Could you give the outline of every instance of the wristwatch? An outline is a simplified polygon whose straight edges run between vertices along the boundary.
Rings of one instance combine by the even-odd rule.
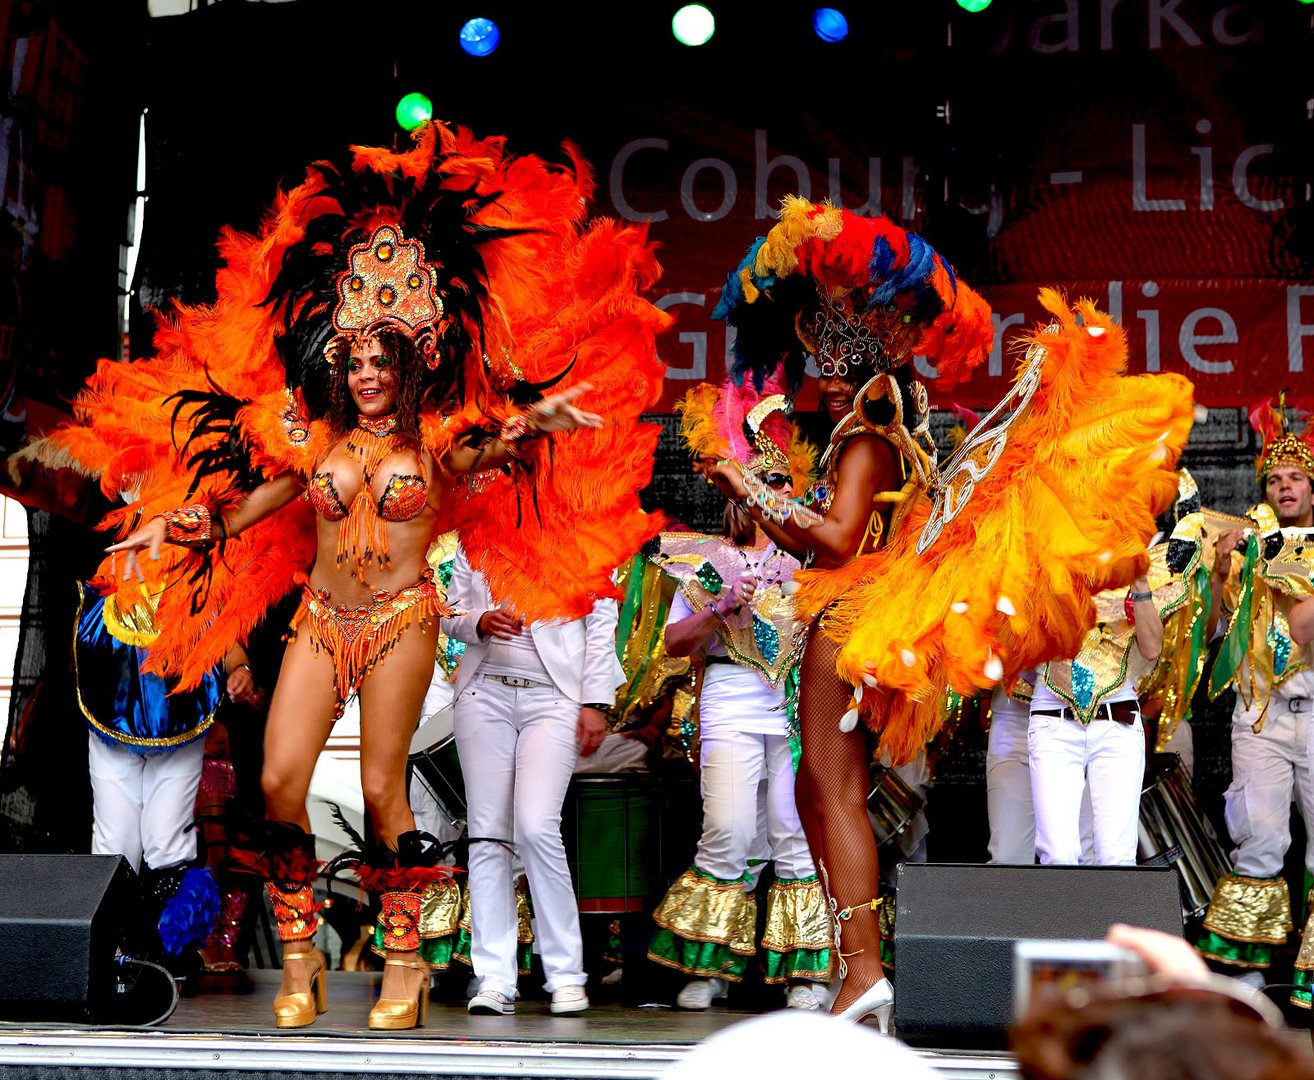
[[[582,707],[597,710],[607,715],[611,714],[613,710],[612,704],[593,702],[591,703],[583,703]]]

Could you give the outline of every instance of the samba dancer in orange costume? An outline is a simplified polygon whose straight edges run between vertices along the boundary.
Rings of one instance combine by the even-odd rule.
[[[107,489],[139,488],[141,499],[105,524],[125,529],[145,519],[109,551],[124,592],[166,578],[188,586],[166,590],[152,663],[184,684],[254,625],[269,603],[300,581],[305,593],[269,712],[263,782],[270,825],[269,886],[284,950],[284,984],[274,1006],[278,1026],[307,1025],[324,1009],[324,957],[312,947],[318,921],[312,888],[316,867],[304,801],[317,757],[348,696],[360,694],[362,784],[375,842],[357,868],[362,884],[380,895],[387,956],[380,1001],[369,1015],[370,1028],[408,1028],[423,1020],[429,978],[417,952],[423,892],[445,882],[434,838],[416,831],[404,784],[408,745],[431,675],[443,602],[424,557],[435,535],[456,527],[473,562],[526,619],[578,616],[614,589],[609,574],[655,530],[636,500],[650,472],[656,431],[636,422],[659,391],[661,373],[653,338],[668,320],[638,294],[659,272],[642,229],[583,221],[591,180],[582,161],[567,169],[503,155],[501,139],[484,140],[435,124],[424,125],[408,153],[356,147],[346,161],[314,164],[302,185],[281,197],[258,237],[224,234],[216,306],[174,309],[157,333],[155,358],[127,366],[104,361],[76,406],[75,421],[28,452],[49,464],[68,464],[98,476]],[[549,550],[573,570],[548,586],[523,571]],[[574,384],[546,398],[542,392],[568,377]],[[582,394],[599,412],[576,408]]]
[[[1129,582],[1142,567],[1156,512],[1170,504],[1177,490],[1172,468],[1191,427],[1190,384],[1177,376],[1119,378],[1127,359],[1122,330],[1085,300],[1072,309],[1054,292],[1040,295],[1055,323],[1034,335],[1013,389],[941,468],[928,434],[926,390],[908,376],[914,352],[936,363],[941,385],[951,385],[988,354],[994,337],[989,310],[925,241],[882,218],[864,219],[838,208],[788,197],[777,223],[731,274],[716,313],[736,327],[737,369],[760,379],[781,360],[801,375],[805,353],[817,357],[820,393],[835,428],[819,469],[823,477],[800,501],[820,522],[764,489],[749,472],[724,461],[704,473],[752,514],[774,541],[807,559],[795,600],[797,616],[808,628],[799,646],[797,711],[802,749],[795,795],[834,917],[841,984],[832,1010],[854,1021],[873,1014],[885,1029],[893,1008],[893,991],[880,966],[877,849],[865,811],[872,741],[896,764],[911,759],[935,731],[947,687],[967,696],[1015,678],[1038,659],[1071,654],[1094,619],[1092,593]]]

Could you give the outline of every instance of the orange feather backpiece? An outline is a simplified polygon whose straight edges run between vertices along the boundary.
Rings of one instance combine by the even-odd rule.
[[[835,571],[803,571],[795,606],[809,616],[827,608],[826,631],[842,644],[838,672],[858,689],[861,713],[879,728],[882,747],[896,763],[910,759],[923,748],[940,723],[938,704],[946,687],[969,696],[1000,682],[1010,686],[1022,671],[1045,661],[1073,657],[1094,620],[1093,595],[1105,589],[1127,586],[1147,564],[1146,545],[1155,530],[1155,516],[1172,504],[1177,492],[1175,468],[1193,421],[1192,385],[1177,374],[1125,376],[1126,344],[1123,328],[1085,299],[1070,307],[1055,291],[1044,290],[1040,298],[1055,324],[1032,334],[1028,344],[1045,350],[1039,384],[1024,413],[1015,420],[1002,454],[964,508],[921,554],[917,543],[931,515],[931,498],[922,493],[885,548]]]
[[[460,316],[473,346],[441,363],[462,365],[464,395],[432,402],[420,420],[425,449],[438,459],[472,426],[495,427],[516,408],[502,396],[522,384],[561,378],[554,391],[585,381],[593,387],[575,403],[605,416],[604,428],[554,436],[530,473],[488,472],[452,480],[442,496],[441,531],[457,528],[473,564],[485,574],[495,595],[531,620],[586,615],[598,595],[614,595],[611,573],[661,527],[660,519],[642,512],[637,493],[649,481],[658,428],[638,420],[659,398],[662,374],[654,338],[671,320],[640,295],[661,273],[644,227],[586,218],[593,177],[573,146],[565,148],[572,167],[553,166],[536,157],[508,158],[501,138],[482,139],[435,122],[420,128],[409,151],[354,146],[346,176],[314,166],[302,184],[279,195],[256,235],[223,229],[213,305],[174,304],[158,315],[153,357],[132,363],[102,362],[75,404],[72,421],[24,451],[25,456],[96,478],[107,495],[128,504],[101,524],[121,537],[144,519],[192,501],[227,509],[262,479],[290,472],[307,478],[332,444],[325,424],[312,416],[274,341],[311,301],[265,306],[290,250],[335,214],[344,235],[399,220],[399,209],[378,192],[450,190],[468,201],[460,243],[478,244],[481,284],[451,280],[448,287],[479,297],[475,330],[470,312]],[[151,586],[161,588],[160,632],[147,667],[192,686],[255,626],[272,604],[303,580],[315,557],[315,520],[306,500],[298,499],[217,550],[200,555],[174,548],[142,564]],[[175,429],[173,394],[220,394],[237,406],[227,427],[196,429],[196,405],[182,402]],[[240,484],[231,472],[197,470],[192,456],[236,445],[248,474]],[[370,197],[341,202],[355,175]],[[101,573],[118,581],[122,560],[107,559]]]

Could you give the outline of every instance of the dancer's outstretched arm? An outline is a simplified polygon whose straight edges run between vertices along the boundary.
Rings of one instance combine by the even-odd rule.
[[[265,482],[245,497],[226,515],[215,515],[211,520],[208,535],[178,539],[178,543],[193,543],[232,538],[280,509],[305,491],[305,481],[294,473],[285,473]],[[123,578],[135,575],[139,581],[144,579],[137,561],[137,553],[146,549],[151,559],[157,559],[165,541],[176,542],[168,534],[168,521],[164,515],[156,515],[123,540],[106,548],[107,553],[126,552]]]
[[[767,520],[755,504],[743,503],[754,520],[776,544],[800,558],[808,552],[814,553],[814,566],[829,567],[841,565],[850,559],[861,543],[873,510],[872,493],[890,489],[890,479],[900,475],[897,452],[890,443],[877,437],[859,436],[848,441],[840,455],[833,499],[821,522],[805,527],[791,520],[780,523]],[[730,498],[742,501],[748,496],[739,467],[731,463],[719,463],[698,469]]]
[[[546,397],[506,423],[496,437],[471,444],[459,443],[447,452],[442,462],[448,473],[454,475],[498,467],[512,460],[523,459],[531,444],[541,435],[587,428],[601,428],[604,422],[600,415],[581,410],[572,404],[575,398],[592,388],[589,383],[580,383],[558,394]]]

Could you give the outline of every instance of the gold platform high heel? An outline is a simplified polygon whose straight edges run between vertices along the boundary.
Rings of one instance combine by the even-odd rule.
[[[430,967],[425,961],[389,956],[385,960],[385,966],[400,967],[424,972],[424,976],[415,999],[381,998],[370,1012],[368,1018],[368,1027],[372,1030],[403,1030],[425,1025],[429,998],[429,979]]]
[[[281,995],[275,998],[273,1005],[276,1028],[294,1028],[311,1024],[326,1007],[326,962],[322,953],[314,947],[314,939],[321,921],[319,914],[322,906],[314,899],[313,884],[320,867],[314,853],[314,838],[294,823],[269,821],[266,825],[269,848],[267,857],[269,880],[266,886],[278,935],[285,950],[283,961],[314,960],[319,963],[311,975],[309,991]]]
[[[315,960],[319,963],[311,975],[309,992],[298,992],[277,996],[273,1003],[276,1028],[295,1028],[305,1026],[315,1021],[318,1015],[327,1010],[325,959],[318,949],[302,952],[285,953],[282,961],[305,960]]]

